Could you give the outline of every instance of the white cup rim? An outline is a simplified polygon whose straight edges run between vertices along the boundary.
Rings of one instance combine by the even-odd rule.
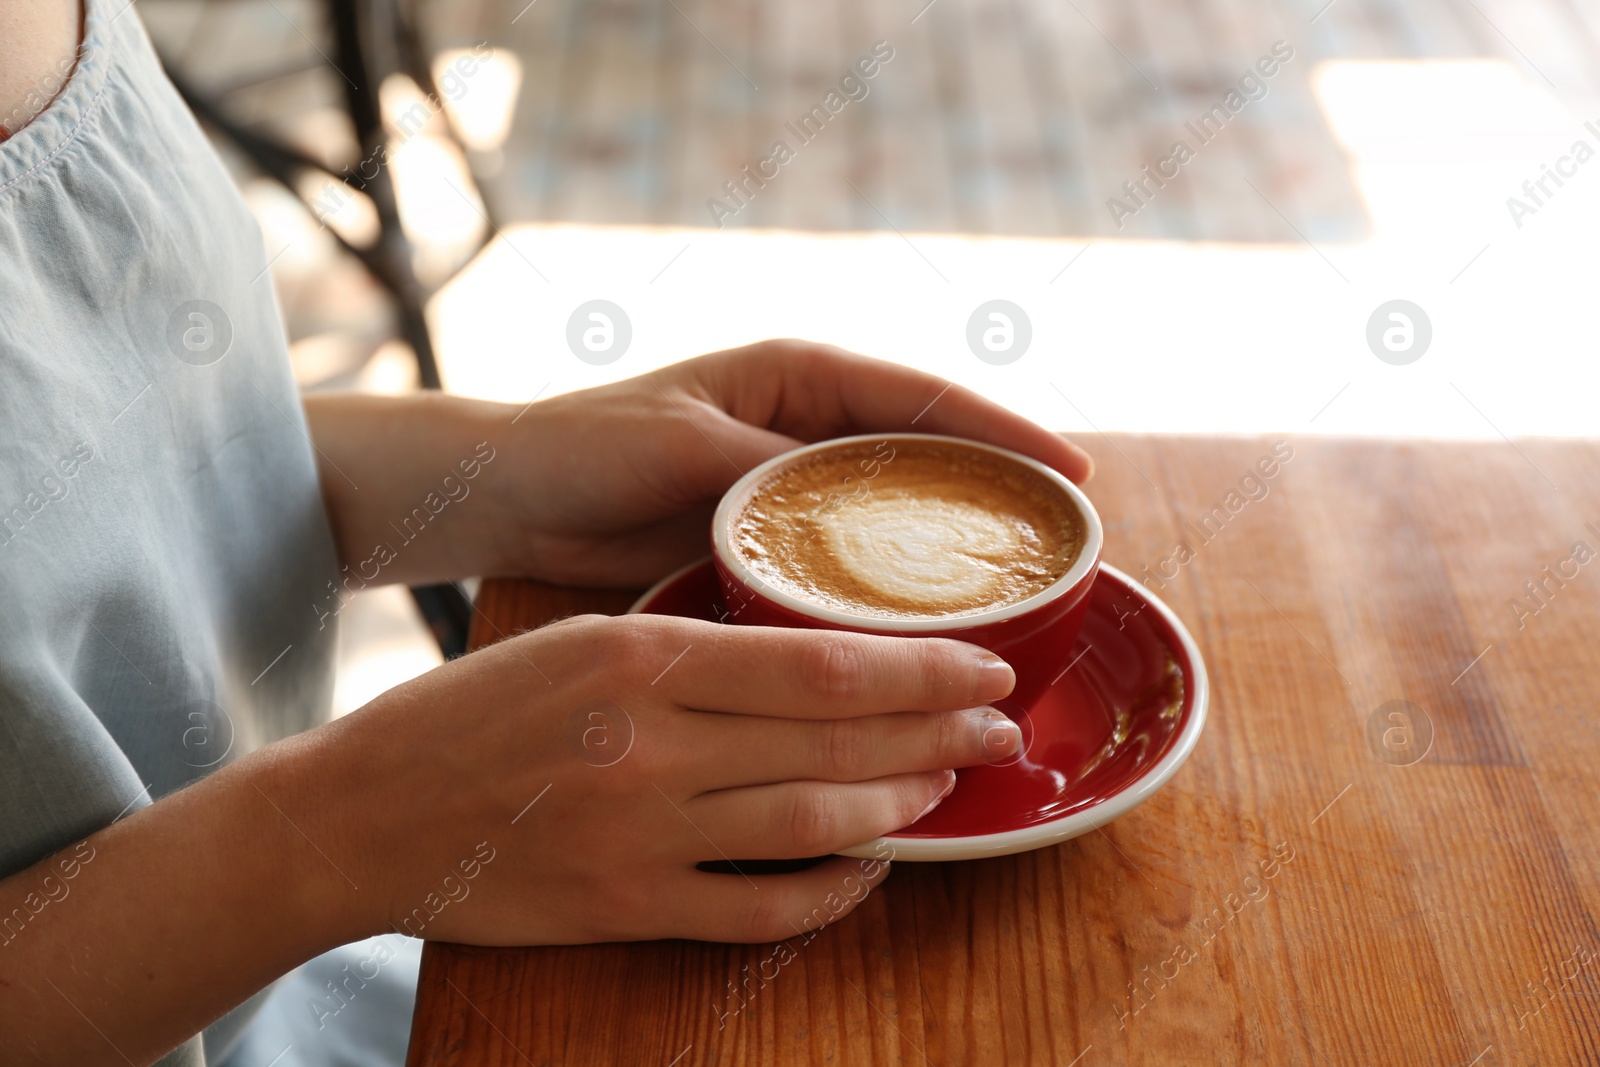
[[[1029,614],[1062,596],[1081,582],[1099,564],[1103,543],[1103,527],[1099,517],[1085,493],[1068,478],[1038,460],[996,445],[948,435],[897,432],[856,435],[811,443],[776,456],[748,471],[726,491],[716,510],[712,527],[714,555],[748,588],[787,609],[812,619],[849,629],[879,629],[901,633],[949,632],[996,624]],[[852,445],[879,442],[911,441],[954,444],[990,453],[1020,464],[1045,477],[1068,495],[1085,523],[1085,541],[1072,567],[1052,585],[1021,601],[982,612],[952,616],[905,619],[857,615],[813,604],[759,579],[731,548],[729,541],[729,522],[750,491],[775,469],[810,454]]]

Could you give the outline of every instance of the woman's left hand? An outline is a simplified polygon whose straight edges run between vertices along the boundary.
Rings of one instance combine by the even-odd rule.
[[[962,387],[916,370],[805,341],[773,340],[699,357],[618,383],[557,397],[534,405],[507,438],[507,460],[497,473],[518,483],[501,503],[514,504],[513,519],[501,529],[514,539],[500,546],[513,572],[568,584],[631,587],[648,583],[709,551],[709,525],[716,503],[730,485],[753,466],[803,443],[855,434],[910,431],[946,434],[987,442],[1034,457],[1079,483],[1089,477],[1093,463],[1077,446]]]
[[[637,588],[710,551],[709,520],[722,493],[747,470],[799,444],[854,434],[913,431],[952,435],[995,444],[1036,458],[1078,482],[1093,469],[1088,456],[1066,440],[959,386],[909,368],[809,342],[776,339],[692,359],[628,380],[525,405],[495,404],[431,392],[398,397],[321,393],[304,398],[326,508],[349,590],[395,582],[418,584],[478,575],[527,576],[567,585]]]

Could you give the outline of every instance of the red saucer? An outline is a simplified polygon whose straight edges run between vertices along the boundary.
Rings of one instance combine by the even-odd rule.
[[[953,860],[1026,851],[1077,836],[1128,812],[1163,786],[1192,751],[1204,726],[1209,689],[1203,660],[1186,628],[1163,602],[1118,569],[1102,563],[1086,620],[1071,654],[1061,665],[1062,673],[1036,705],[1018,719],[1024,733],[1025,751],[1001,764],[960,769],[954,793],[925,818],[883,839],[900,860]],[[670,575],[641,598],[631,610],[719,621],[727,615],[713,565],[708,558]],[[846,850],[845,855],[886,856],[879,841]]]

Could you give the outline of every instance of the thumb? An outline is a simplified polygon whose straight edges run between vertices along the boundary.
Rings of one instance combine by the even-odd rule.
[[[676,405],[693,428],[687,431],[686,446],[689,450],[700,449],[703,461],[684,465],[682,473],[696,484],[684,486],[687,499],[702,499],[720,496],[739,478],[767,460],[801,446],[804,442],[784,434],[746,423],[703,401],[685,398]]]

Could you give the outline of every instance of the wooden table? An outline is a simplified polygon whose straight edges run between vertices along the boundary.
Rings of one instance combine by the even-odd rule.
[[[774,949],[678,942],[508,951],[427,945],[408,1065],[451,1065],[1040,1064],[1600,1064],[1600,854],[1594,830],[1600,738],[1600,562],[1575,562],[1574,542],[1600,554],[1600,443],[1437,444],[1304,438],[1272,480],[1240,484],[1272,444],[1262,439],[1086,438],[1101,467],[1089,489],[1107,523],[1107,560],[1152,581],[1194,632],[1212,673],[1211,721],[1192,759],[1158,796],[1103,831],[1033,853],[968,863],[904,864],[853,914],[818,937],[740,1007],[726,989]],[[491,631],[511,632],[573,610],[623,611],[630,597],[495,581],[479,597]],[[1184,539],[1197,551],[1188,564],[1162,563]],[[1190,526],[1221,506],[1204,543]],[[1535,601],[1523,582],[1548,583]]]

